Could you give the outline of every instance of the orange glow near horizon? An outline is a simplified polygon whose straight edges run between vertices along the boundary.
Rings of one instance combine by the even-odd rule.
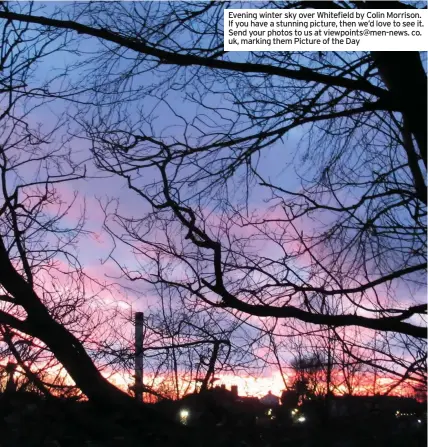
[[[255,377],[247,375],[238,376],[230,374],[217,374],[218,380],[215,386],[224,384],[229,391],[232,385],[237,385],[239,396],[251,396],[260,398],[264,396],[270,391],[275,395],[280,396],[285,387],[284,380],[279,372],[274,372],[266,376],[260,377]],[[129,374],[126,378],[122,375],[115,373],[108,378],[116,386],[124,391],[128,391],[128,387],[133,384],[133,376]],[[365,377],[355,388],[353,394],[358,395],[373,395],[373,377]],[[411,394],[412,386],[408,383],[404,383],[392,390],[391,395],[407,397]],[[380,394],[394,384],[394,379],[378,377],[376,383],[376,388]],[[154,378],[145,378],[152,383],[155,390],[164,383],[165,377]],[[334,389],[334,394],[339,395],[346,394],[347,390],[345,386],[339,386]],[[195,387],[193,384],[190,388],[189,393],[194,391]],[[288,377],[287,385],[290,385],[292,377]]]
[[[257,377],[248,375],[216,374],[216,376],[219,380],[215,382],[215,386],[224,384],[229,391],[232,385],[237,385],[239,396],[245,396],[262,397],[270,391],[275,395],[280,396],[285,387],[284,380],[279,372],[273,372],[265,376]],[[127,393],[134,382],[133,374],[112,373],[106,370],[100,373],[113,384]],[[360,395],[372,395],[374,382],[373,377],[367,375],[359,379],[359,384],[355,386],[353,394]],[[172,389],[170,378],[165,376],[154,377],[147,374],[144,381],[145,384],[149,384],[155,390],[162,392],[166,383],[168,389]],[[409,396],[413,393],[411,383],[405,382],[395,388],[390,395],[403,396]],[[376,390],[381,394],[394,384],[394,380],[384,377],[378,377],[376,381]],[[52,368],[54,375],[62,378],[65,385],[74,385],[74,382],[64,369],[58,365]],[[182,395],[194,392],[196,383],[192,380],[187,380],[183,376],[180,387],[182,391]],[[337,395],[345,394],[347,390],[345,386],[338,386],[332,391]],[[293,376],[286,376],[287,385],[291,384]],[[18,368],[15,373],[15,377],[19,377],[22,373]],[[0,366],[4,368],[7,364],[3,362]],[[183,392],[186,388],[187,384],[187,392]]]

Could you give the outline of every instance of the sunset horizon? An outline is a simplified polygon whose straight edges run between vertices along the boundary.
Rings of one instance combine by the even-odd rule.
[[[330,0],[225,2],[209,1],[22,1],[0,1],[0,433],[0,447],[181,447],[420,447],[426,444],[428,377],[427,227],[428,15],[427,2]]]

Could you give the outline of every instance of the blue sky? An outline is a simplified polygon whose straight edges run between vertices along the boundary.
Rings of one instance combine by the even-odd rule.
[[[60,99],[39,107],[28,119],[35,126],[40,124],[45,128],[52,128],[60,117],[64,122],[63,128],[57,135],[56,144],[65,136],[70,139],[69,143],[75,160],[85,164],[88,179],[70,182],[59,187],[65,201],[70,201],[76,192],[80,195],[72,210],[65,220],[65,224],[70,224],[78,218],[86,201],[86,228],[91,233],[81,238],[78,248],[79,258],[88,273],[114,282],[120,274],[119,268],[106,259],[115,245],[102,227],[104,216],[99,201],[105,204],[112,199],[110,210],[117,205],[120,213],[135,218],[144,216],[150,209],[147,203],[129,190],[123,178],[102,173],[96,169],[90,157],[90,145],[74,119],[99,122],[101,117],[106,120],[105,129],[114,128],[120,117],[118,127],[163,138],[170,142],[174,140],[183,141],[185,136],[192,139],[198,137],[198,126],[208,129],[227,125],[229,119],[234,117],[233,95],[221,94],[205,94],[208,87],[221,91],[229,81],[228,76],[214,82],[203,77],[201,81],[189,87],[187,93],[201,96],[208,108],[201,107],[181,90],[172,90],[170,85],[162,80],[158,71],[149,70],[132,78],[134,96],[120,108],[106,105],[97,109]],[[78,84],[87,80],[93,81],[86,70],[95,68],[106,84],[115,79],[116,75],[109,78],[104,72],[110,65],[107,59],[101,69],[97,65],[100,61],[92,59],[101,45],[92,39],[85,39],[67,48],[77,52],[61,52],[47,57],[38,67],[35,73],[34,82],[40,84],[50,80],[69,66],[75,68],[72,75],[49,82],[49,88],[53,91],[68,83]],[[294,170],[304,167],[299,158],[294,156],[305,129],[291,132],[267,150],[263,150],[259,162],[259,172],[268,179],[284,188],[295,190],[299,188],[300,182]],[[123,285],[132,286],[128,293],[134,309],[144,310],[148,304],[156,304],[157,297],[144,282],[129,283],[120,280]],[[249,208],[253,210],[266,211],[267,191],[253,183],[250,187]],[[131,269],[139,269],[138,264],[130,249],[123,244],[117,243],[114,254],[119,261]],[[140,185],[149,183],[158,175],[154,169],[144,169],[140,175],[135,174],[135,179]],[[134,62],[136,54],[128,50],[125,55],[130,58],[114,66],[115,73],[119,73]],[[243,204],[244,188],[237,188],[234,196],[230,198],[233,204]],[[248,93],[257,98],[255,81]],[[272,245],[267,244],[261,248],[272,255]],[[78,68],[74,65],[84,60],[89,61],[88,65]],[[230,79],[230,85],[239,90],[241,85]],[[27,168],[22,173],[27,178],[34,174]],[[48,10],[61,4],[49,3]],[[184,121],[191,122],[193,126],[185,128]],[[254,129],[250,127],[245,130],[246,135]],[[279,81],[275,88],[279,91],[281,86]],[[184,193],[190,194],[191,189],[187,188]],[[88,99],[88,95],[82,94],[81,98]],[[259,248],[254,240],[254,247]]]

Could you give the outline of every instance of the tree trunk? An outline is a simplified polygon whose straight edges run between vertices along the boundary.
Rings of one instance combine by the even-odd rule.
[[[372,57],[379,71],[380,76],[391,94],[393,103],[402,113],[405,124],[409,129],[418,145],[419,152],[416,157],[418,162],[422,158],[426,169],[427,163],[427,76],[419,52],[415,51],[390,51],[386,52],[371,52]],[[414,6],[398,1],[381,1],[361,2],[353,2],[357,8],[366,9],[409,9],[418,10]],[[408,160],[411,168],[414,161]],[[419,179],[415,179],[416,184]]]
[[[214,378],[215,366],[217,359],[220,345],[220,341],[215,340],[214,343],[212,354],[209,362],[207,372],[203,380],[200,388],[200,392],[202,392],[206,391],[211,380]]]
[[[24,308],[28,317],[23,321],[11,317],[6,324],[41,340],[49,349],[56,358],[65,368],[78,387],[94,404],[103,407],[119,404],[125,405],[135,405],[135,401],[131,397],[117,388],[105,379],[100,373],[85,350],[81,342],[61,324],[54,320],[30,284],[16,270],[9,259],[8,252],[0,237],[0,284],[11,296],[16,304]],[[14,319],[17,324],[13,324]]]
[[[417,198],[423,203],[427,204],[425,177],[420,165],[422,159],[426,169],[427,163],[427,78],[419,54],[415,52],[372,52],[372,56],[377,66],[382,79],[389,90],[394,108],[400,110],[403,118],[402,136],[404,149],[406,153],[409,169],[412,175]],[[417,148],[413,142],[413,139],[417,144]]]
[[[417,157],[422,159],[426,167],[427,162],[427,79],[423,65],[420,56],[418,52],[396,52],[372,52],[372,56],[375,63],[384,82],[391,94],[394,105],[400,110],[407,124],[417,143],[419,150]]]
[[[100,373],[85,350],[80,341],[63,326],[54,320],[44,308],[40,308],[36,313],[30,312],[27,320],[32,334],[46,344],[56,358],[63,365],[74,381],[79,389],[87,396],[89,400],[98,406],[103,406],[115,404],[135,403],[133,399],[106,380]]]

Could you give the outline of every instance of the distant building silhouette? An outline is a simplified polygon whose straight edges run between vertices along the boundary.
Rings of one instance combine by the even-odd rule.
[[[269,391],[268,394],[260,398],[260,402],[264,405],[269,406],[278,406],[280,402],[279,396],[273,395],[271,391]]]

